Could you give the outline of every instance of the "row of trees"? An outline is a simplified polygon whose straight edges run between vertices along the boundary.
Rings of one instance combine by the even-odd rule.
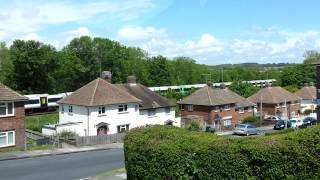
[[[248,69],[241,67],[236,67],[224,70],[210,66],[198,64],[193,59],[186,57],[179,57],[171,59],[161,56],[150,57],[146,52],[138,48],[124,46],[118,42],[103,38],[93,38],[85,36],[79,38],[75,38],[61,50],[57,50],[53,46],[36,41],[30,41],[16,40],[9,48],[4,43],[0,43],[0,81],[14,89],[26,94],[31,93],[56,93],[60,92],[73,91],[94,79],[99,77],[101,70],[108,70],[112,72],[113,76],[113,83],[125,83],[128,75],[136,75],[139,82],[147,86],[158,86],[187,84],[204,83],[208,80],[215,82],[228,81],[236,81],[273,78],[277,79],[280,85],[297,88],[301,87],[305,83],[313,82],[315,74],[313,68],[310,64],[320,57],[317,52],[310,52],[305,55],[306,59],[303,64],[281,69],[272,69],[252,68]]]

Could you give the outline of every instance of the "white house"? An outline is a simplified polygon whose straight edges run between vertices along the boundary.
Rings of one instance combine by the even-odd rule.
[[[295,94],[301,98],[301,111],[303,114],[303,112],[308,109],[314,111],[317,105],[316,102],[316,87],[312,86],[306,86],[304,87],[295,93]]]
[[[47,125],[42,128],[42,133],[45,134],[50,135],[64,131],[72,131],[76,133],[80,136],[87,136],[104,135],[118,133],[137,127],[149,124],[170,124],[180,126],[180,123],[175,118],[175,105],[168,100],[145,87],[140,84],[132,83],[114,85],[101,78],[98,78],[74,92],[69,96],[59,101],[59,123],[54,125]]]

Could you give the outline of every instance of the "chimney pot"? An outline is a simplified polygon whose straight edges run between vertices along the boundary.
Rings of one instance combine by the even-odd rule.
[[[137,84],[136,83],[136,76],[132,75],[130,76],[128,76],[127,79],[127,83],[133,85]]]
[[[103,71],[101,74],[101,78],[109,82],[110,83],[112,83],[112,73],[109,71]]]

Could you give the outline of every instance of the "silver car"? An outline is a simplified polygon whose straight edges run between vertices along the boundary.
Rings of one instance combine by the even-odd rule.
[[[248,124],[237,124],[235,127],[234,132],[233,130],[233,134],[241,135],[245,135],[247,136],[253,134],[259,134],[259,132],[256,128],[255,126]]]

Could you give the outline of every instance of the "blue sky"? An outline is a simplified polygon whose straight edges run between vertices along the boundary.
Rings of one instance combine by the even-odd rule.
[[[5,41],[9,45],[16,39],[32,39],[52,44],[59,50],[73,38],[84,35],[104,37],[119,41],[127,46],[138,46],[145,50],[151,55],[163,55],[169,57],[186,56],[194,58],[198,63],[211,64],[255,62],[261,63],[284,62],[302,62],[304,52],[308,50],[320,50],[320,24],[318,23],[320,16],[318,12],[320,1],[316,0],[293,1],[289,0],[165,0],[83,0],[57,1],[44,1],[40,0],[32,1],[21,1],[17,0],[9,1],[0,0],[0,41]]]

